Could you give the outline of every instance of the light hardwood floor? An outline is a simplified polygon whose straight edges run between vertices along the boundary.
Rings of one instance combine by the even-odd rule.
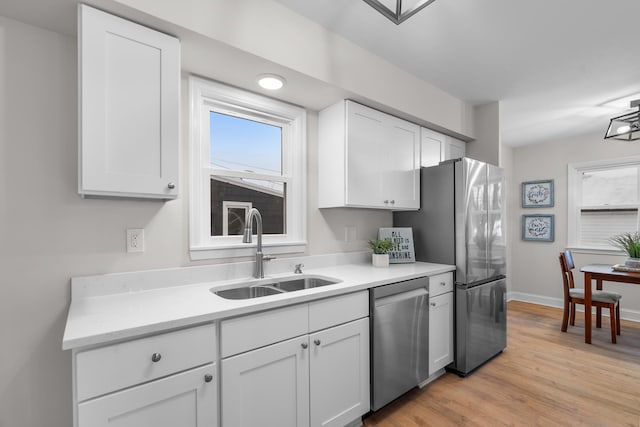
[[[514,301],[508,303],[508,349],[465,379],[449,373],[420,390],[416,389],[365,419],[364,427],[470,426],[640,426],[640,324],[623,320],[617,345],[611,344],[608,318],[603,318],[603,329],[594,329],[592,344],[584,344],[584,313],[577,313],[576,326],[570,326],[567,333],[561,333],[562,310]]]

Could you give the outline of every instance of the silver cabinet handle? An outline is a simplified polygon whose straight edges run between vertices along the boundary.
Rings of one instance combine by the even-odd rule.
[[[301,347],[304,349],[307,349],[308,348],[308,344],[306,342],[302,342],[304,343],[301,343]]]
[[[430,304],[433,308],[434,306],[435,308],[436,304],[435,302],[431,302]]]
[[[206,374],[204,377],[204,381],[207,383],[211,382],[213,379],[213,375],[211,374]]]
[[[171,189],[175,189],[175,183],[171,182],[169,183],[168,184],[168,188]]]
[[[160,353],[153,353],[151,357],[152,362],[154,362],[155,363],[160,361],[162,356],[161,355]]]
[[[384,204],[389,204],[389,200],[384,200]]]
[[[321,343],[322,342],[318,339],[315,339],[314,342],[315,345],[319,346]]]
[[[444,282],[440,282],[441,287],[442,286],[446,286],[446,283]]]
[[[395,200],[391,200],[390,202],[391,204],[395,204]]]

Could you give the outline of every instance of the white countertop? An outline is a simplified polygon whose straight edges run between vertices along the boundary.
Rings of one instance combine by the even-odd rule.
[[[352,292],[404,280],[452,271],[456,268],[450,265],[425,263],[393,264],[386,268],[374,268],[369,262],[304,269],[304,274],[331,277],[342,281],[337,284],[275,295],[243,300],[228,300],[211,293],[210,288],[224,288],[236,283],[254,279],[250,277],[210,281],[172,286],[165,285],[158,287],[147,286],[140,290],[135,286],[119,285],[121,292],[106,292],[93,295],[83,289],[72,297],[62,344],[64,350],[101,344],[109,342],[215,320]],[[180,269],[167,270],[167,275],[161,269],[154,272],[166,276],[170,273],[188,271],[193,266]],[[291,272],[265,275],[265,279],[295,276]],[[99,276],[94,276],[91,282],[98,286],[103,283]],[[120,275],[123,283],[128,276]]]

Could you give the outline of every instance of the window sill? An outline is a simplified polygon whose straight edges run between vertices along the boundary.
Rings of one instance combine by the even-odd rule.
[[[621,256],[625,256],[625,253],[617,249],[612,248],[596,247],[592,247],[576,245],[570,245],[566,247],[575,253],[587,254],[600,255],[610,255],[614,256],[617,255]]]
[[[192,261],[214,259],[229,259],[254,256],[256,252],[256,245],[255,242],[251,244],[236,244],[216,246],[200,247],[190,247],[190,257]],[[263,243],[263,253],[271,255],[286,254],[303,253],[306,251],[307,241],[301,241],[299,242],[273,243]]]

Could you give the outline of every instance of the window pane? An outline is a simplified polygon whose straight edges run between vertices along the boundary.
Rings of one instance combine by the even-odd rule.
[[[263,222],[263,234],[285,234],[286,184],[280,182],[256,180],[231,177],[218,177],[210,179],[211,203],[211,236],[242,234],[243,232],[246,213],[252,206],[260,211]],[[253,228],[253,234],[257,232],[254,221]]]
[[[625,232],[636,231],[637,227],[637,217],[638,213],[636,209],[628,209],[630,210],[606,211],[582,211],[580,218],[580,243],[585,244],[589,244],[598,246],[602,245],[604,246],[609,245],[608,239],[613,236]]]
[[[606,170],[585,172],[582,173],[582,206],[617,205],[638,204],[638,167],[624,167]]]
[[[246,119],[214,112],[210,112],[210,162],[212,168],[240,171],[271,175],[282,176],[282,128],[280,127]]]

